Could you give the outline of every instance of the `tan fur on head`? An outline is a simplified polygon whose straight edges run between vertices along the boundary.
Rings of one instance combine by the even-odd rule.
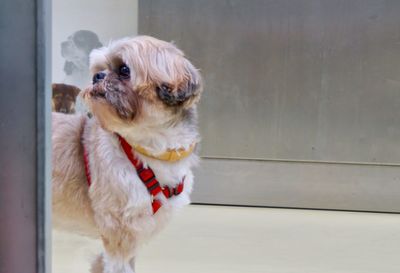
[[[90,56],[90,65],[93,76],[97,73],[105,73],[105,78],[83,92],[84,98],[94,115],[98,117],[102,124],[109,124],[112,120],[113,127],[135,123],[146,122],[147,118],[151,117],[154,111],[161,112],[169,121],[179,118],[183,110],[191,108],[199,99],[201,91],[201,77],[197,70],[185,57],[182,51],[170,43],[146,36],[141,36],[133,38],[124,39],[112,43],[107,47],[94,50]],[[122,65],[128,66],[130,70],[129,79],[119,76],[119,70]],[[152,109],[151,113],[145,109]]]

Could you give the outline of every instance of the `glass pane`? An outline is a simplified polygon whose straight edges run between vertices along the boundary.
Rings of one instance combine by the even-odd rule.
[[[57,0],[53,1],[52,28],[52,75],[53,83],[69,85],[53,85],[54,94],[61,93],[64,97],[62,102],[55,105],[53,103],[53,110],[61,112],[69,112],[73,111],[74,105],[74,98],[78,99],[76,100],[76,111],[84,111],[84,106],[77,95],[77,88],[80,90],[88,86],[91,81],[91,78],[88,67],[89,63],[89,53],[94,49],[108,44],[111,40],[128,36],[133,36],[137,34],[138,18],[137,19],[138,3],[134,0],[117,0],[113,1],[101,0],[87,0],[83,1],[75,0],[68,1]],[[71,96],[65,97],[67,92]]]

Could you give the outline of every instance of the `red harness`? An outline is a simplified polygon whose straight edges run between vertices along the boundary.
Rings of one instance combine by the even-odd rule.
[[[175,188],[171,188],[167,186],[161,186],[159,182],[156,178],[154,173],[150,167],[144,168],[143,164],[134,156],[131,145],[123,138],[121,136],[117,135],[119,139],[121,146],[129,160],[135,168],[137,173],[139,177],[146,187],[151,197],[152,202],[153,214],[157,212],[162,205],[160,200],[156,199],[156,195],[162,192],[166,198],[170,198],[183,192],[184,186],[184,182],[185,176],[181,181]],[[87,180],[89,187],[91,184],[91,177],[90,173],[89,160],[87,151],[83,145],[84,151],[84,164]]]

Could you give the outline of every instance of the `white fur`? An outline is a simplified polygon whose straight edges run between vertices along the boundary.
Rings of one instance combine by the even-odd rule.
[[[154,172],[158,181],[163,186],[176,187],[184,176],[184,192],[167,200],[161,192],[156,196],[163,204],[157,213],[153,215],[150,196],[145,186],[138,176],[135,169],[120,146],[119,141],[115,135],[100,128],[89,124],[84,133],[84,142],[89,154],[90,170],[93,183],[89,189],[89,196],[99,190],[109,194],[102,194],[102,199],[92,198],[92,205],[95,212],[96,223],[100,225],[100,229],[112,229],[120,224],[116,221],[123,221],[125,226],[135,232],[138,244],[132,250],[132,257],[134,257],[137,247],[147,240],[164,226],[176,210],[190,203],[189,195],[192,189],[193,177],[191,169],[199,160],[195,153],[184,159],[174,163],[157,160],[135,153],[145,166],[149,166]],[[161,147],[174,147],[180,143],[194,143],[197,139],[197,135],[192,135],[183,128],[178,128],[177,133],[173,130],[166,130],[160,138],[161,132],[155,132],[145,131],[135,134],[135,131],[129,132],[121,132],[127,139],[136,137],[151,140],[147,143],[157,144],[155,150]],[[114,262],[112,258],[107,259],[105,272],[129,272],[127,265],[122,263],[117,256]],[[99,142],[96,161],[93,155],[92,142]],[[116,204],[116,206],[107,207],[105,212],[104,204]],[[124,204],[122,208],[116,199],[123,200]],[[121,215],[117,220],[111,215]],[[153,147],[146,144],[146,148]],[[94,123],[95,119],[88,122]]]

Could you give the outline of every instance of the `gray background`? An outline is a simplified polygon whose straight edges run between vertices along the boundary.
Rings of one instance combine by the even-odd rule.
[[[366,0],[216,0],[151,0],[139,2],[139,34],[147,34],[175,42],[201,70],[205,80],[205,90],[200,109],[200,125],[203,138],[201,152],[204,159],[202,166],[197,172],[197,181],[193,201],[203,203],[389,211],[400,211],[400,190],[398,165],[400,161],[400,38],[400,1]]]
[[[206,86],[200,112],[203,137],[202,154],[209,157],[228,158],[248,158],[321,161],[400,163],[400,128],[398,124],[400,115],[400,1],[335,0],[269,1],[218,0],[214,1],[155,0],[140,2],[139,32],[154,35],[163,39],[175,41],[203,72]]]

